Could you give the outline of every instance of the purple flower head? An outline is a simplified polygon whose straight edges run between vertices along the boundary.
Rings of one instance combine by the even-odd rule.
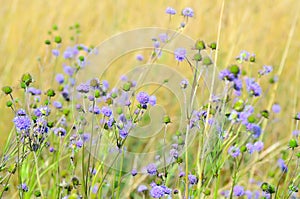
[[[234,158],[238,157],[241,153],[239,148],[235,146],[231,146],[228,151],[229,155],[230,155]]]
[[[138,192],[143,192],[148,190],[148,188],[144,185],[139,185],[137,189]]]
[[[103,106],[105,107],[102,107],[101,111],[104,116],[109,117],[112,115],[112,110],[107,106]]]
[[[84,141],[80,139],[80,141],[79,139],[76,143],[76,147],[78,148],[82,148],[82,147],[84,143],[82,142]]]
[[[153,198],[161,198],[165,195],[165,191],[163,187],[159,186],[156,186],[152,187],[152,188],[150,192],[150,196]]]
[[[82,83],[78,86],[77,86],[76,90],[81,93],[88,93],[89,91],[89,85],[85,83]]]
[[[41,95],[41,90],[37,89],[33,87],[29,87],[27,90],[27,92],[28,92],[33,95]]]
[[[129,134],[127,130],[123,129],[120,129],[119,132],[120,137],[123,139],[125,139],[128,135]]]
[[[57,74],[56,77],[56,81],[60,84],[62,84],[64,81],[64,75],[62,74]]]
[[[173,158],[177,159],[179,156],[178,150],[176,149],[172,149],[170,150],[170,154]]]
[[[57,101],[54,101],[53,104],[54,107],[58,109],[61,109],[62,107],[62,106],[61,102]]]
[[[132,169],[131,174],[132,176],[136,176],[137,174],[137,170],[136,169]]]
[[[187,52],[185,48],[178,48],[174,51],[175,59],[179,62],[185,61],[184,60],[186,56],[186,54]]]
[[[150,163],[147,167],[148,168],[146,168],[149,175],[156,175],[157,173],[157,168],[155,164],[154,163]]]
[[[149,95],[145,92],[139,92],[136,97],[139,103],[143,105],[146,105],[149,101]]]
[[[189,183],[192,185],[194,185],[198,183],[198,178],[194,175],[190,175],[192,174],[188,175]]]
[[[75,47],[69,47],[64,51],[63,55],[65,59],[70,59],[76,56],[79,52],[78,48],[76,47],[78,46],[73,46]]]
[[[185,176],[185,172],[181,171],[179,174],[179,176],[180,178]]]
[[[259,141],[255,142],[253,146],[254,146],[254,149],[258,152],[262,151],[264,147],[264,143],[262,141]]]
[[[268,66],[264,65],[262,70],[259,71],[259,73],[262,77],[262,75],[266,75],[273,71],[273,67],[272,66]]]
[[[75,69],[70,66],[64,66],[63,68],[65,73],[70,76],[74,76],[73,75],[75,71]]]
[[[60,53],[58,49],[54,49],[53,48],[52,53],[55,57],[58,57]]]
[[[165,14],[174,15],[176,14],[176,10],[175,9],[171,7],[167,7],[165,12],[167,13]]]
[[[253,134],[254,139],[255,138],[259,138],[261,134],[262,131],[260,126],[255,124],[253,125],[251,125],[251,130]]]
[[[160,46],[160,42],[156,40],[153,45],[154,45],[154,48],[159,48]]]
[[[242,61],[248,61],[250,56],[250,53],[248,51],[244,50],[242,50],[238,56],[236,58],[237,60]]]
[[[52,152],[50,153],[54,152],[54,148],[52,147],[50,147],[49,150],[49,152]]]
[[[138,54],[136,57],[137,60],[139,61],[143,61],[144,60],[144,56],[142,54]]]
[[[60,127],[59,128],[55,128],[54,130],[54,134],[58,136],[61,136],[62,137],[66,135],[66,130],[64,128]]]
[[[182,15],[186,17],[193,17],[194,16],[194,12],[192,8],[188,7],[186,9],[185,7],[182,11]]]
[[[300,135],[300,131],[298,130],[294,130],[292,133],[293,136],[298,137]]]
[[[168,34],[166,33],[161,33],[160,35],[159,33],[159,37],[161,41],[161,42],[166,43],[167,43],[168,39],[169,41]]]
[[[241,91],[242,89],[242,81],[239,79],[234,79],[233,83],[234,81],[234,86],[233,87],[235,91]]]
[[[161,185],[161,186],[164,190],[165,194],[170,195],[172,193],[172,189],[169,188],[164,185]]]
[[[89,108],[89,112],[93,113],[97,115],[101,113],[101,111],[99,107],[97,106],[92,107],[94,106],[90,106]]]
[[[253,195],[251,191],[248,190],[246,191],[245,192],[246,197],[247,195],[247,199],[252,199],[252,195]]]
[[[102,83],[102,88],[105,92],[106,91],[109,89],[109,82],[107,80],[103,80]]]
[[[259,84],[256,82],[255,81],[253,78],[245,78],[247,90],[250,94],[256,97],[261,95],[262,91],[262,90]]]
[[[188,84],[189,84],[187,79],[183,79],[180,83],[181,88],[183,89],[187,88]]]
[[[152,106],[156,105],[156,100],[157,102],[156,96],[153,95],[149,97],[149,104]]]
[[[255,150],[254,145],[251,143],[247,143],[246,146],[247,149],[250,154],[252,154]]]
[[[278,159],[278,166],[281,168],[282,172],[286,173],[288,170],[288,168],[283,159],[279,158],[281,159]]]
[[[25,111],[21,109],[17,112],[17,116],[13,119],[13,121],[17,130],[20,131],[27,131],[29,130],[31,125],[31,121],[29,117],[26,115]]]
[[[222,70],[219,74],[219,78],[222,80],[224,80],[233,81],[235,78],[234,74],[229,71],[228,69],[226,69]]]
[[[230,191],[229,190],[225,190],[221,192],[221,195],[225,197],[226,198],[228,198],[230,193]]]
[[[272,109],[273,112],[275,113],[279,113],[281,110],[281,108],[279,104],[273,104]]]
[[[26,183],[22,183],[20,186],[20,189],[24,192],[28,192],[29,188],[28,190],[28,187]]]
[[[82,136],[83,141],[86,142],[90,139],[91,136],[90,133],[84,133]]]
[[[242,186],[237,185],[235,186],[234,187],[233,191],[234,195],[240,197],[238,196],[243,196],[245,194],[244,187]]]

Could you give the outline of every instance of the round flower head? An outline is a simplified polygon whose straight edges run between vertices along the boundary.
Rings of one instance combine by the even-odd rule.
[[[275,113],[279,113],[281,110],[281,108],[279,104],[273,104],[272,109],[273,112]]]
[[[143,61],[144,59],[143,55],[139,54],[136,56],[136,59],[139,61]]]
[[[149,101],[149,95],[145,92],[139,92],[136,97],[138,102],[143,105],[146,105]]]
[[[139,187],[137,189],[138,192],[143,192],[148,190],[148,188],[144,185],[139,185]]]
[[[255,81],[253,78],[247,78],[245,79],[246,83],[247,91],[252,95],[256,97],[261,95],[262,91],[262,90],[259,84],[256,82]]]
[[[159,186],[156,186],[152,187],[152,188],[150,192],[151,197],[154,198],[161,198],[165,195],[165,191],[163,187]]]
[[[37,89],[33,87],[29,87],[27,90],[27,92],[28,92],[32,95],[41,95],[41,90]]]
[[[231,146],[228,151],[229,155],[230,155],[234,158],[238,157],[240,154],[240,149],[238,148],[239,147]]]
[[[246,191],[245,192],[246,197],[247,195],[247,199],[252,199],[252,195],[253,195],[251,191],[248,190]]]
[[[167,13],[165,14],[174,15],[176,14],[176,10],[175,9],[171,7],[167,7],[165,12]]]
[[[188,174],[189,183],[192,185],[194,185],[198,183],[198,178],[195,176],[190,174],[189,176]]]
[[[109,117],[112,115],[112,111],[108,106],[103,106],[105,107],[102,107],[101,111],[103,115],[104,113],[104,116]]]
[[[29,188],[28,190],[28,187],[26,183],[22,183],[20,186],[20,189],[24,192],[28,192]]]
[[[188,85],[188,81],[185,79],[181,81],[180,84],[180,85],[182,89],[186,89]]]
[[[137,170],[136,169],[132,169],[131,174],[132,176],[136,176],[137,174]]]
[[[81,84],[77,86],[76,90],[81,93],[88,93],[89,91],[89,85],[84,83],[81,83]]]
[[[54,134],[58,136],[61,136],[62,137],[66,135],[66,130],[64,128],[60,127],[59,128],[55,128],[54,130]]]
[[[250,56],[250,53],[248,51],[244,50],[242,50],[239,55],[239,56],[236,57],[237,60],[242,61],[248,61]]]
[[[13,121],[15,125],[17,130],[20,131],[27,131],[29,130],[31,125],[31,121],[29,117],[27,116],[25,111],[22,109],[21,109],[17,112],[17,116],[13,119]]]
[[[58,109],[61,109],[62,107],[62,106],[61,102],[57,101],[54,101],[53,104],[54,107]]]
[[[245,191],[244,192],[244,187],[242,186],[237,185],[235,186],[234,187],[233,192],[235,196],[239,197],[244,195]]]
[[[74,68],[73,68],[70,66],[64,66],[63,69],[64,67],[64,71],[67,75],[72,76],[75,72]]]
[[[259,141],[255,142],[253,146],[254,146],[254,149],[258,152],[262,151],[264,147],[264,143],[262,141]]]
[[[252,125],[251,130],[253,134],[254,139],[255,138],[259,138],[259,136],[260,136],[262,131],[260,127],[261,126],[256,125]]]
[[[185,48],[178,48],[174,51],[175,59],[180,62],[181,62],[185,59],[186,55],[186,53],[187,53]]]
[[[54,49],[53,48],[52,53],[55,57],[58,57],[60,53],[58,49]]]
[[[155,164],[154,163],[150,163],[147,167],[148,168],[146,168],[149,175],[156,175],[157,173],[157,168]]]
[[[194,12],[192,8],[188,7],[186,9],[185,7],[182,11],[182,15],[186,17],[193,17],[194,16]]]
[[[281,159],[278,159],[278,166],[281,168],[282,172],[286,173],[288,170],[288,168],[283,159],[279,158]]]
[[[149,104],[152,106],[156,105],[156,100],[157,102],[156,96],[153,95],[149,97]]]
[[[219,78],[222,80],[233,81],[235,78],[234,74],[229,71],[228,69],[226,69],[222,70],[219,74]]]

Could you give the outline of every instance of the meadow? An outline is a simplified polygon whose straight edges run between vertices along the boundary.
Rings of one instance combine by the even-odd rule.
[[[0,77],[0,114],[1,151],[0,172],[0,198],[276,198],[299,198],[299,144],[300,96],[298,86],[300,82],[300,24],[299,20],[300,2],[296,0],[280,1],[231,1],[227,0],[205,1],[113,1],[88,1],[82,2],[68,1],[30,1],[16,1],[2,2],[0,28]]]

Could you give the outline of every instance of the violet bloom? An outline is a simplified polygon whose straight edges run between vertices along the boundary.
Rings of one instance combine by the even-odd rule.
[[[187,49],[182,48],[178,48],[174,51],[175,59],[179,62],[181,62],[185,59],[187,51],[185,50]]]
[[[157,168],[155,164],[154,163],[150,163],[147,167],[148,168],[146,168],[149,175],[156,175],[157,173]]]
[[[62,74],[57,74],[55,80],[56,78],[56,81],[60,84],[62,84],[64,81],[64,75]]]
[[[182,11],[182,15],[186,17],[193,17],[194,16],[194,12],[192,8],[188,7],[186,9],[185,7]]]
[[[61,109],[62,107],[62,106],[61,102],[57,101],[54,101],[53,104],[54,107],[58,109]]]
[[[236,57],[237,60],[242,61],[248,61],[250,56],[250,53],[245,50],[242,50],[239,55],[239,56]]]
[[[66,135],[66,130],[64,128],[60,127],[59,128],[55,128],[54,130],[54,134],[58,136],[63,137]]]
[[[107,106],[103,106],[105,107],[102,107],[101,111],[104,116],[109,117],[112,115],[112,110]]]
[[[31,121],[29,117],[27,116],[25,111],[22,109],[21,109],[17,112],[17,116],[13,119],[13,121],[17,130],[20,131],[27,131],[29,130],[31,125]]]
[[[229,71],[228,69],[226,69],[222,70],[219,74],[219,78],[222,80],[233,81],[235,78],[234,74]]]
[[[65,73],[70,76],[73,76],[74,72],[75,74],[75,69],[70,66],[64,66],[63,68]]]
[[[149,104],[152,106],[156,105],[156,100],[157,102],[156,96],[153,95],[149,97]]]
[[[81,93],[88,93],[89,91],[89,85],[85,83],[82,83],[78,86],[77,86],[76,90]]]
[[[41,90],[37,89],[33,87],[29,87],[27,90],[27,92],[28,92],[33,95],[41,95]]]
[[[281,168],[282,172],[286,173],[288,170],[288,168],[283,159],[279,158],[281,159],[278,159],[278,166]]]
[[[148,190],[148,188],[144,185],[139,185],[139,187],[137,189],[138,192],[144,192]]]
[[[244,187],[242,186],[237,185],[235,186],[234,187],[233,192],[235,196],[239,197],[244,195],[245,191],[244,192]]]
[[[229,155],[230,155],[234,158],[238,157],[241,153],[239,148],[235,146],[231,146],[228,151]]]
[[[26,183],[22,183],[20,186],[20,189],[24,192],[28,192],[29,188],[28,190],[28,187]]]
[[[139,61],[143,61],[144,60],[144,56],[140,54],[139,53],[136,57],[137,60]]]
[[[198,178],[194,175],[190,175],[192,174],[188,175],[189,183],[192,185],[194,185],[198,183]]]
[[[132,176],[136,176],[137,174],[137,170],[136,169],[132,169],[131,174]]]
[[[272,109],[273,112],[275,113],[279,113],[281,110],[281,108],[279,104],[273,104]]]
[[[266,75],[273,71],[273,67],[272,66],[268,66],[264,65],[263,68],[263,70],[259,71],[259,73],[262,77],[262,75]]]
[[[188,85],[188,80],[184,79],[180,82],[180,85],[182,89],[186,89]]]
[[[262,151],[264,147],[264,143],[262,141],[259,141],[255,142],[253,146],[254,146],[254,149],[258,152]]]
[[[156,186],[152,187],[152,188],[150,192],[150,196],[153,198],[161,198],[165,195],[165,191],[163,187],[159,186]]]
[[[55,57],[58,57],[60,53],[58,49],[54,49],[53,48],[52,53]]]
[[[165,12],[167,13],[165,14],[174,15],[176,14],[176,10],[175,9],[171,7],[167,7]]]
[[[143,105],[146,105],[149,101],[149,95],[145,92],[139,92],[136,97],[139,103]]]
[[[166,33],[161,33],[163,34],[159,34],[159,39],[160,37],[161,42],[166,43],[167,43],[168,39],[169,41],[168,34]]]
[[[262,91],[262,90],[259,84],[256,82],[255,81],[253,78],[247,78],[245,79],[246,83],[247,91],[252,95],[256,97],[261,95]]]
[[[259,138],[261,134],[262,131],[260,126],[255,124],[253,125],[251,125],[251,130],[253,134],[254,139],[255,138]]]

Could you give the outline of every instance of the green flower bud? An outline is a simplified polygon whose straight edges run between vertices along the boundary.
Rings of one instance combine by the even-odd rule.
[[[171,120],[169,116],[167,115],[165,115],[163,119],[163,122],[166,124],[171,123]]]
[[[67,116],[70,114],[70,110],[68,109],[64,109],[63,112],[64,115]]]
[[[112,93],[111,96],[113,99],[117,98],[117,93]]]
[[[194,60],[197,61],[201,61],[202,59],[202,55],[199,53],[198,53],[194,55]]]
[[[12,93],[13,90],[12,89],[10,86],[4,86],[3,88],[2,86],[2,91],[7,95]]]
[[[233,65],[229,67],[229,71],[232,73],[236,76],[239,74],[240,70],[239,66],[235,65]]]
[[[212,42],[209,46],[212,50],[216,50],[217,46],[218,45],[214,42]]]
[[[265,183],[262,183],[261,187],[262,191],[266,192],[267,191],[269,186],[268,183],[264,182]]]
[[[212,64],[212,60],[207,56],[205,57],[204,57],[202,61],[204,66],[205,64],[207,66]]]
[[[245,104],[244,106],[244,101],[242,100],[238,100],[234,105],[234,109],[239,112],[242,112],[244,110]]]
[[[116,111],[118,113],[116,114],[120,114],[119,115],[123,113],[123,111],[121,107],[118,107]]]
[[[113,99],[111,98],[107,98],[106,103],[109,105],[113,104]]]
[[[203,194],[207,196],[209,196],[211,193],[212,192],[208,189],[207,189],[203,191]]]
[[[266,110],[265,110],[261,111],[262,118],[263,117],[267,119],[269,118],[269,112]]]
[[[256,119],[254,115],[250,115],[247,119],[249,123],[255,123]]]
[[[246,152],[247,151],[247,147],[245,146],[241,146],[240,148],[241,152]]]
[[[204,41],[202,41],[198,40],[195,45],[195,49],[198,50],[202,50],[206,48],[205,45]]]
[[[82,63],[85,59],[85,57],[81,55],[81,56],[78,57],[78,58]]]
[[[127,92],[128,91],[129,91],[132,85],[131,82],[126,82],[123,86],[123,90]]]
[[[25,84],[27,87],[31,84],[33,80],[31,75],[28,73],[24,74],[23,73],[21,80],[21,82]]]
[[[71,180],[73,185],[76,186],[80,185],[79,184],[79,180],[75,175]]]
[[[99,81],[96,79],[92,79],[90,82],[90,86],[93,87],[98,87],[99,85]]]
[[[52,44],[51,43],[51,41],[49,40],[45,40],[45,44],[48,45]]]
[[[35,190],[34,193],[35,197],[40,197],[41,196],[41,192],[39,190]]]
[[[255,55],[251,55],[249,59],[250,61],[251,62],[255,62],[256,60]]]
[[[54,43],[60,44],[62,42],[62,38],[59,36],[55,36],[54,41],[56,42]]]
[[[7,101],[6,104],[7,107],[12,107],[13,103],[12,101]]]
[[[56,31],[57,29],[58,31],[58,26],[56,24],[52,26],[52,29]]]
[[[55,91],[52,89],[48,89],[46,93],[47,96],[50,97],[54,97],[55,95]]]
[[[298,145],[298,144],[296,139],[291,139],[289,142],[289,147],[293,149],[299,146]]]

